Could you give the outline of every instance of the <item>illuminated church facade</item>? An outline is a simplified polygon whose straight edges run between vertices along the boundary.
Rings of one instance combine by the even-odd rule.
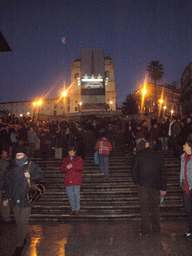
[[[113,60],[108,55],[104,56],[104,52],[103,48],[81,48],[81,58],[77,58],[72,64],[71,69],[71,89],[69,90],[67,112],[75,112],[79,108],[81,112],[100,111],[116,111],[116,101],[117,95],[115,89],[115,80],[114,78],[115,68]]]
[[[37,116],[41,118],[51,117],[62,117],[65,113],[66,117],[71,117],[86,114],[109,113],[109,111],[114,113],[116,110],[116,101],[117,95],[115,89],[115,80],[114,76],[115,70],[114,62],[109,55],[104,56],[104,48],[81,48],[81,57],[74,60],[71,66],[71,85],[66,90],[66,96],[62,99],[57,98],[51,99],[42,99],[41,105],[38,105],[38,100],[34,106],[34,101],[26,100],[22,101],[6,102],[0,103],[0,110],[3,111],[9,112],[16,117],[23,116],[28,116],[37,118]]]

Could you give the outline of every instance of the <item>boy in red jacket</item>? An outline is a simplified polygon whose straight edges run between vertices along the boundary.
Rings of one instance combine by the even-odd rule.
[[[69,147],[68,153],[70,157],[66,157],[63,161],[61,167],[61,171],[65,173],[65,178],[64,185],[66,186],[66,190],[70,205],[72,210],[70,213],[72,215],[77,215],[79,214],[80,206],[80,187],[82,184],[82,171],[84,168],[83,164],[83,160],[80,155],[77,158],[76,153],[74,147]]]

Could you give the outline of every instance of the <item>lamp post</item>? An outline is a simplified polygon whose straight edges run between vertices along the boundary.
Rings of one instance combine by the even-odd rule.
[[[162,98],[159,100],[160,104],[158,117],[160,117],[162,105],[163,103],[163,99]]]
[[[62,94],[63,98],[63,116],[65,119],[65,98],[67,94],[65,90]]]
[[[40,100],[37,102],[38,106],[38,121],[39,119],[40,109],[41,103],[42,105],[42,100]]]
[[[33,102],[33,117],[34,119],[35,108],[37,104],[37,102]]]
[[[141,113],[142,115],[142,110],[144,107],[144,101],[145,95],[147,92],[145,88],[145,85],[144,88],[142,91],[142,98],[141,109]]]
[[[165,117],[166,106],[162,107],[164,108],[164,115]]]
[[[112,107],[113,101],[110,101],[110,111],[112,111]]]
[[[82,102],[79,102],[79,112],[81,112],[81,110]]]
[[[79,105],[80,118],[81,120],[81,110],[82,102],[80,100]]]

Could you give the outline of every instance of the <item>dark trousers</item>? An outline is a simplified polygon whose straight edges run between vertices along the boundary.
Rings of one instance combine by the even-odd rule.
[[[149,233],[151,230],[151,224],[152,226],[152,231],[154,232],[158,232],[160,231],[159,218],[159,198],[160,192],[161,191],[148,188],[142,186],[138,186],[138,194],[141,211],[141,228],[142,232]]]
[[[180,155],[179,145],[178,142],[178,136],[174,137],[175,136],[171,136],[170,139],[171,145],[173,152],[173,153],[175,157],[179,157]]]
[[[11,221],[10,214],[10,210],[9,205],[5,206],[7,207],[3,206],[2,196],[2,192],[0,190],[0,212],[4,221],[8,222]]]
[[[184,203],[184,207],[187,214],[189,225],[189,232],[191,232],[192,234],[192,192],[190,189],[190,194],[188,195],[187,196],[185,192],[183,192]]]
[[[16,247],[21,247],[23,245],[25,237],[26,237],[27,230],[28,224],[29,219],[31,211],[31,207],[22,208],[14,207],[13,206],[14,219],[15,217],[17,228],[17,238]]]

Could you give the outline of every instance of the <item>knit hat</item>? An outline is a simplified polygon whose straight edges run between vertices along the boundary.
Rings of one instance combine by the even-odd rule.
[[[16,154],[19,153],[24,153],[26,156],[28,152],[27,153],[27,148],[24,146],[18,146],[16,150]]]

